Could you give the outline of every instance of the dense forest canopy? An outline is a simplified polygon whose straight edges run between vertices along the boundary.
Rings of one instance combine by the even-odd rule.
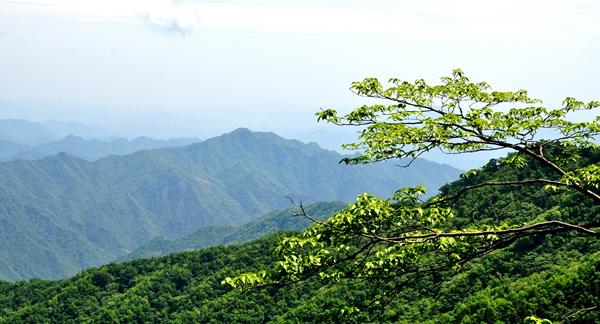
[[[295,233],[282,233],[242,245],[214,247],[151,259],[131,261],[123,264],[111,264],[82,272],[72,278],[56,281],[33,280],[14,283],[0,283],[0,323],[45,322],[139,322],[259,323],[316,322],[467,323],[521,323],[525,317],[533,316],[571,323],[594,323],[600,320],[600,312],[580,311],[600,304],[600,239],[574,232],[567,232],[554,235],[525,237],[509,247],[464,264],[460,272],[442,270],[435,275],[424,274],[413,281],[382,279],[360,280],[341,279],[338,283],[323,285],[323,280],[315,276],[293,285],[273,285],[245,290],[235,289],[220,283],[225,278],[248,272],[275,267],[280,258],[272,253],[279,241]],[[550,218],[562,218],[576,221],[598,213],[599,207],[578,198],[576,193],[565,191],[548,196],[542,186],[527,186],[485,187],[476,192],[468,192],[457,201],[453,226],[501,222],[518,223],[543,214]],[[443,190],[453,190],[473,181],[501,181],[540,175],[548,171],[541,168],[499,167],[497,161],[492,161],[471,178],[465,178],[447,185]],[[383,298],[382,289],[392,289],[395,298]],[[589,155],[594,162],[600,161],[600,151]],[[317,213],[307,206],[307,212]]]

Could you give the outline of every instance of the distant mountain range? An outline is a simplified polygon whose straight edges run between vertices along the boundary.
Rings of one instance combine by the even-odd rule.
[[[147,137],[139,137],[129,140],[123,138],[109,139],[107,134],[96,128],[82,124],[70,122],[56,122],[36,123],[24,120],[0,120],[0,161],[6,161],[18,159],[34,160],[64,152],[70,155],[93,162],[98,159],[110,155],[124,155],[143,150],[171,147],[183,146],[202,141],[198,138],[176,138],[167,140],[155,139]],[[84,134],[88,136],[103,136],[108,139],[94,139],[77,136],[71,134]]]
[[[26,145],[18,144],[10,141],[4,140],[0,140],[0,161],[10,160],[14,156],[20,152],[28,150],[30,147]]]
[[[197,138],[179,138],[167,140],[161,140],[144,137],[140,137],[130,140],[120,138],[110,141],[94,139],[84,139],[80,137],[70,135],[60,140],[44,143],[31,148],[21,150],[12,156],[10,160],[17,159],[34,160],[64,152],[70,155],[87,160],[92,162],[104,157],[111,155],[124,155],[143,150],[171,147],[183,146],[202,141]]]
[[[289,207],[288,195],[299,201],[311,202],[334,200],[346,202],[353,200],[358,193],[367,192],[387,196],[402,186],[425,185],[434,191],[445,183],[458,177],[460,171],[451,167],[419,159],[408,169],[398,168],[395,162],[355,166],[348,166],[338,163],[342,157],[339,153],[321,149],[318,145],[284,139],[272,133],[258,133],[239,128],[233,132],[198,143],[182,147],[140,151],[129,155],[105,157],[93,163],[64,153],[33,161],[18,160],[0,163],[0,278],[11,280],[36,277],[59,278],[73,274],[81,269],[106,263],[133,250],[153,238],[161,236],[171,239],[190,234],[203,225],[242,225],[269,211]]]
[[[0,140],[6,141],[26,146],[32,147],[40,144],[58,140],[72,134],[80,136],[84,138],[109,138],[111,135],[107,132],[95,126],[91,125],[74,122],[50,121],[41,123],[20,119],[0,119]]]
[[[244,243],[284,230],[296,231],[308,228],[312,223],[306,218],[298,215],[300,211],[299,206],[287,209],[270,212],[253,221],[242,226],[220,225],[211,225],[203,226],[192,233],[177,239],[171,240],[161,237],[155,238],[129,253],[118,258],[116,262],[122,262],[137,259],[161,256],[176,252],[187,251],[211,246]],[[320,202],[304,206],[305,212],[312,217],[319,220],[325,220],[334,213],[343,209],[347,204],[340,202]]]
[[[26,120],[14,119],[0,119],[0,140],[26,146],[30,146],[39,144],[57,139],[57,137],[50,129],[39,123],[31,122]]]

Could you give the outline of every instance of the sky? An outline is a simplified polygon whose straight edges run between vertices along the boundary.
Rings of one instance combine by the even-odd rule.
[[[286,136],[325,142],[355,136],[347,131],[333,130],[333,126],[317,125],[314,113],[322,108],[333,107],[345,111],[363,102],[348,90],[350,82],[373,76],[385,80],[391,77],[409,80],[423,78],[434,83],[455,68],[462,68],[473,80],[486,81],[499,90],[525,89],[549,106],[557,106],[567,96],[588,100],[599,99],[600,62],[600,3],[592,0],[557,0],[453,1],[435,0],[413,1],[371,0],[296,1],[284,0],[243,1],[141,0],[0,0],[0,118],[24,118],[37,121],[66,120],[92,123],[131,135],[180,136],[208,136],[243,126],[258,130],[276,131]]]

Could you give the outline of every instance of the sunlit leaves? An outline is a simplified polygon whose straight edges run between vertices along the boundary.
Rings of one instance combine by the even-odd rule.
[[[266,275],[266,271],[261,271],[254,273],[243,273],[239,275],[234,278],[228,277],[223,280],[221,284],[226,284],[236,288],[236,287],[253,286],[263,282],[264,278]]]
[[[568,120],[570,112],[596,110],[600,105],[597,101],[587,103],[571,98],[564,99],[563,107],[552,109],[541,106],[541,100],[529,97],[526,90],[508,91],[495,91],[485,82],[473,82],[457,68],[452,74],[441,78],[441,83],[432,85],[421,79],[411,82],[394,78],[386,86],[373,77],[352,83],[351,90],[359,95],[381,100],[374,104],[360,106],[345,115],[333,109],[324,109],[317,113],[317,119],[340,125],[362,126],[358,142],[344,145],[346,149],[358,150],[360,154],[341,160],[349,164],[365,163],[397,158],[413,159],[431,150],[438,149],[446,153],[461,153],[510,148],[514,153],[496,161],[495,167],[521,169],[533,163],[553,175],[549,178],[507,181],[508,185],[543,184],[550,193],[559,189],[572,189],[600,202],[600,166],[596,164],[581,166],[576,165],[582,149],[595,147],[594,137],[600,134],[600,118],[582,122]],[[552,222],[543,223],[546,217],[559,218],[560,214],[552,209],[520,224],[502,221],[492,223],[475,222],[458,227],[453,225],[454,212],[452,201],[468,190],[493,184],[477,182],[479,171],[468,171],[461,178],[467,185],[453,193],[449,191],[423,202],[424,187],[402,188],[386,200],[366,193],[357,197],[356,201],[324,222],[318,222],[300,235],[282,240],[275,252],[280,260],[271,271],[254,275],[248,273],[225,282],[234,286],[299,280],[312,276],[334,281],[350,278],[408,278],[412,275],[457,270],[467,261],[508,245],[523,235],[537,235],[554,226]]]
[[[255,274],[243,274],[235,278],[228,278],[223,282],[238,288],[271,282],[300,280],[308,275],[318,275],[321,279],[336,280],[349,277],[364,278],[383,276],[398,271],[425,271],[432,267],[427,263],[453,264],[461,258],[475,251],[478,246],[485,245],[498,239],[494,234],[483,237],[437,237],[441,230],[436,228],[446,223],[453,215],[449,207],[425,207],[419,198],[424,192],[424,187],[402,188],[389,199],[382,199],[366,194],[361,195],[345,209],[333,215],[325,222],[316,224],[299,236],[284,238],[275,250],[280,259],[270,272]],[[489,226],[485,230],[495,229]],[[468,232],[474,229],[463,229]]]
[[[523,149],[537,146],[541,142],[569,140],[578,145],[589,143],[600,131],[600,120],[597,118],[590,122],[575,122],[567,120],[567,114],[574,111],[595,109],[600,107],[598,100],[587,103],[571,98],[566,98],[561,108],[553,109],[537,106],[542,101],[529,97],[526,90],[508,91],[495,91],[485,82],[472,82],[463,71],[455,69],[450,76],[441,77],[441,84],[431,85],[421,79],[411,82],[394,78],[390,79],[388,88],[374,78],[367,78],[362,81],[352,83],[351,89],[358,95],[382,99],[388,102],[360,106],[348,114],[340,115],[335,110],[327,109],[317,113],[318,119],[341,125],[364,125],[359,142],[343,146],[347,149],[362,150],[360,157],[345,159],[345,163],[362,163],[393,158],[413,158],[436,147],[450,153],[472,152],[505,147]]]
[[[530,324],[553,324],[553,322],[551,320],[539,318],[535,316],[529,316],[524,319],[525,323]]]
[[[562,181],[568,184],[577,183],[589,189],[596,190],[600,189],[600,165],[596,164],[593,164],[586,166],[567,173],[563,176]]]

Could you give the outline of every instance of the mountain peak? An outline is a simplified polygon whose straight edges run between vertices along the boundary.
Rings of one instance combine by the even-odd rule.
[[[244,136],[252,135],[254,132],[249,129],[244,127],[240,127],[229,133],[226,135]]]
[[[287,140],[275,133],[266,131],[253,131],[249,129],[244,127],[240,127],[229,133],[226,133],[222,136],[232,136],[238,138],[257,138],[262,139],[269,138],[274,139]]]
[[[234,141],[247,144],[251,142],[262,141],[266,139],[264,138],[279,137],[273,133],[263,132],[259,132],[253,131],[247,128],[240,127],[233,131],[220,136],[221,137],[228,140],[234,140]]]
[[[61,140],[63,141],[84,141],[84,139],[82,137],[71,134],[68,135]]]

